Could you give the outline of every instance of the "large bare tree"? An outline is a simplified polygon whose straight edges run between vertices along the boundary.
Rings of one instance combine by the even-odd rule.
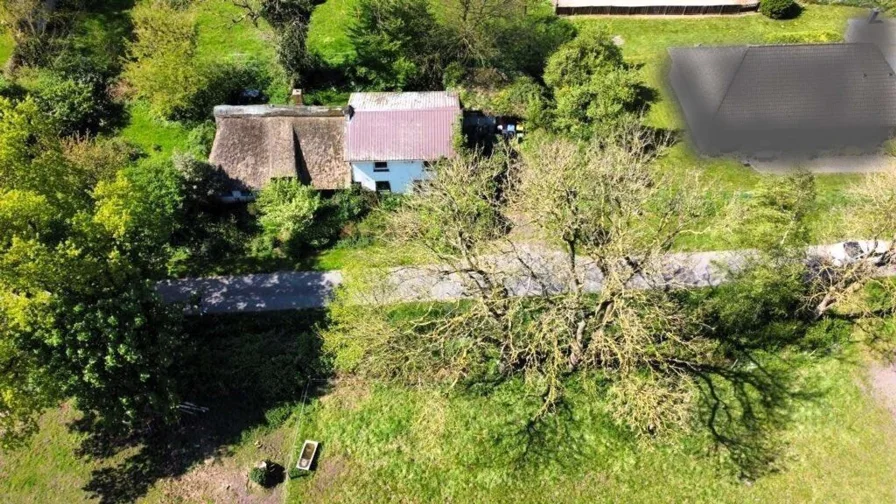
[[[651,145],[646,135],[636,129],[608,142],[604,147],[583,147],[559,139],[532,143],[521,156],[511,149],[490,157],[470,153],[437,165],[432,179],[407,199],[388,226],[395,246],[422,250],[419,263],[433,265],[430,269],[463,282],[465,288],[460,300],[448,303],[407,305],[398,310],[383,309],[380,302],[396,299],[394,291],[407,288],[396,270],[366,277],[346,289],[332,309],[334,325],[326,335],[326,344],[340,368],[377,377],[390,377],[417,383],[448,382],[478,383],[519,377],[543,398],[541,416],[562,400],[566,379],[574,375],[596,375],[606,380],[608,401],[617,420],[647,432],[688,421],[694,390],[689,369],[713,354],[714,343],[704,338],[672,285],[649,285],[663,276],[665,255],[700,214],[699,191],[679,191],[651,162],[661,146]],[[416,272],[406,278],[414,284]]]

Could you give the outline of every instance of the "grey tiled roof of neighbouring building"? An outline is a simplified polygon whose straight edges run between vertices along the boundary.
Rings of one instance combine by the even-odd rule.
[[[850,136],[888,130],[896,125],[896,76],[877,46],[870,44],[807,44],[793,45],[701,47],[668,49],[672,63],[670,74],[672,85],[690,128],[700,144],[722,140],[726,149],[736,148],[738,135],[746,142],[775,144],[773,136],[823,148],[823,143]]]
[[[847,30],[844,38],[846,42],[853,43],[871,43],[877,45],[892,68],[896,69],[896,21],[888,19],[879,19],[874,21],[870,21],[866,18],[857,18],[848,20]]]

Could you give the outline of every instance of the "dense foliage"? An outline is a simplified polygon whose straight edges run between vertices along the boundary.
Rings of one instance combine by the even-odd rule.
[[[58,126],[29,99],[15,103],[0,98],[0,191],[4,194],[0,246],[0,335],[6,365],[15,366],[20,379],[4,384],[2,415],[8,424],[2,434],[6,442],[27,431],[40,407],[53,398],[75,397],[80,408],[113,429],[135,427],[153,419],[171,417],[176,400],[173,371],[181,342],[178,308],[160,303],[152,280],[162,277],[167,260],[167,243],[179,217],[180,194],[176,175],[167,164],[132,163],[129,150],[114,142],[60,142]]]
[[[428,0],[362,0],[359,6],[359,19],[349,32],[357,54],[351,65],[360,85],[379,90],[438,90],[449,84],[456,85],[471,79],[484,70],[499,82],[506,82],[509,76],[526,75],[539,78],[546,60],[557,47],[575,36],[572,26],[553,15],[544,3],[531,0],[498,1],[494,0],[449,0],[435,7]]]
[[[134,40],[129,47],[130,61],[126,67],[124,76],[133,87],[137,97],[147,100],[151,105],[154,112],[163,117],[172,117],[190,107],[192,98],[204,87],[202,76],[196,69],[196,55],[197,33],[195,20],[192,16],[178,10],[165,1],[157,0],[138,4],[133,10]]]
[[[799,10],[798,4],[793,0],[762,0],[760,3],[759,9],[762,14],[772,19],[786,19],[795,16]]]
[[[312,227],[315,214],[320,206],[320,197],[313,188],[294,179],[284,179],[273,181],[260,192],[255,205],[259,215],[259,222],[264,232],[264,243],[273,250],[282,248],[287,251],[294,251],[306,241],[305,233]]]
[[[627,116],[637,112],[644,102],[639,95],[639,83],[635,74],[623,60],[621,51],[604,32],[589,29],[583,31],[573,40],[563,45],[550,58],[545,69],[544,80],[554,97],[554,109],[553,128],[571,138],[588,140],[599,134],[606,135],[620,128]]]
[[[213,62],[201,59],[197,53],[198,36],[195,12],[188,8],[178,8],[163,0],[140,3],[133,10],[135,40],[129,44],[128,61],[123,75],[132,88],[134,96],[149,103],[152,111],[162,119],[203,120],[210,118],[213,106],[221,104],[240,104],[244,102],[243,92],[247,90],[264,90],[269,86],[271,78],[267,70],[252,59],[242,62]]]
[[[439,25],[430,9],[428,0],[362,0],[359,6],[359,17],[351,32],[357,51],[355,66],[357,74],[369,87],[381,90],[431,90],[441,88],[441,71],[448,62],[447,55],[451,49],[446,45],[449,41],[445,30]]]

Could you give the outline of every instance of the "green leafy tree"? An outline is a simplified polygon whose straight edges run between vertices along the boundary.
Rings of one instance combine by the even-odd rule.
[[[151,164],[130,165],[130,153],[106,143],[86,148],[74,141],[62,147],[52,128],[29,99],[15,104],[0,99],[0,193],[3,197],[0,206],[0,367],[14,369],[0,377],[0,443],[10,443],[33,430],[37,412],[54,401],[73,396],[79,407],[111,428],[125,429],[153,419],[172,418],[176,401],[176,360],[182,343],[179,308],[161,303],[153,286],[166,270],[169,238],[179,221],[181,187],[172,166]]]
[[[79,186],[80,181],[76,173],[68,169],[63,160],[63,155],[58,136],[58,128],[55,122],[43,112],[33,99],[29,98],[14,103],[6,98],[0,98],[0,188],[30,190],[43,195],[55,204],[64,205],[84,205],[89,198],[89,187]]]
[[[475,68],[493,68],[504,74],[522,73],[534,77],[540,77],[547,59],[560,45],[574,38],[574,29],[570,23],[554,15],[550,6],[539,0],[444,0],[438,12],[439,24],[443,26],[453,43],[445,49],[456,49],[451,59],[458,62],[467,70]]]
[[[599,134],[606,135],[624,123],[627,116],[638,111],[644,105],[639,98],[639,82],[635,74],[624,62],[621,51],[604,32],[587,28],[573,40],[563,45],[549,58],[544,74],[544,81],[553,93],[555,104],[553,128],[574,139],[590,140]]]
[[[198,34],[194,13],[187,11],[182,11],[161,0],[139,3],[132,12],[135,40],[129,44],[129,61],[125,67],[124,76],[133,88],[136,96],[149,102],[154,113],[165,118],[175,117],[190,108],[194,96],[202,90],[206,83],[204,76],[205,70],[196,59],[197,38]]]
[[[442,70],[447,62],[446,57],[454,52],[444,30],[437,22],[427,0],[362,0],[359,5],[357,22],[350,28],[350,35],[357,52],[355,68],[359,79],[371,88],[379,90],[436,90],[442,88]]]
[[[295,179],[282,179],[273,181],[259,193],[255,206],[259,214],[259,222],[262,226],[265,238],[268,243],[278,248],[283,247],[288,251],[294,250],[299,247],[306,231],[312,227],[314,216],[321,204],[320,197],[313,188]]]
[[[66,78],[65,76],[51,72],[43,72],[38,78],[33,89],[36,101],[44,113],[51,116],[60,129],[61,134],[67,135],[96,132],[105,119],[105,115],[108,111],[104,109],[102,101],[98,101],[93,84],[89,82]]]

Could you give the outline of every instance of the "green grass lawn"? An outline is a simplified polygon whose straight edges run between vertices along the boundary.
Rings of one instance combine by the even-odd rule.
[[[41,504],[55,502],[77,503],[87,501],[87,494],[81,489],[89,480],[92,472],[127,457],[131,452],[123,452],[113,459],[102,461],[75,455],[86,435],[69,430],[69,425],[81,416],[70,404],[66,403],[59,408],[47,412],[41,419],[39,432],[22,448],[6,452],[0,452],[0,492],[4,502],[24,504]]]
[[[329,0],[314,9],[311,19],[307,43],[309,50],[321,57],[329,65],[337,67],[347,62],[354,54],[354,48],[348,33],[349,27],[356,17],[356,11],[358,0]]]
[[[891,502],[896,498],[896,429],[890,415],[868,397],[859,384],[862,368],[827,357],[801,364],[802,391],[813,395],[789,407],[790,423],[779,436],[781,452],[770,473],[753,481],[744,481],[722,453],[715,450],[705,429],[659,442],[638,442],[612,424],[598,404],[586,394],[578,394],[569,413],[572,422],[542,431],[551,448],[536,443],[527,447],[523,433],[526,417],[509,398],[514,390],[491,397],[442,393],[437,391],[346,383],[305,410],[298,439],[316,439],[323,445],[316,473],[290,482],[288,502],[486,502],[505,503],[652,502],[761,503],[828,502],[848,503]]]
[[[127,125],[118,133],[121,137],[139,147],[152,157],[169,158],[175,150],[182,150],[186,148],[189,131],[185,126],[178,122],[160,120],[152,115],[147,104],[138,102],[128,105],[128,111],[129,119]]]
[[[230,0],[206,0],[195,3],[199,36],[198,43],[198,54],[199,58],[221,63],[229,61],[242,62],[251,60],[260,62],[272,74],[272,84],[266,91],[273,103],[284,103],[288,96],[288,85],[284,72],[277,62],[273,29],[263,20],[259,20],[257,26],[247,19],[242,19],[244,12]]]
[[[0,33],[0,64],[6,64],[6,63],[12,55],[15,45],[12,36],[8,32]]]

